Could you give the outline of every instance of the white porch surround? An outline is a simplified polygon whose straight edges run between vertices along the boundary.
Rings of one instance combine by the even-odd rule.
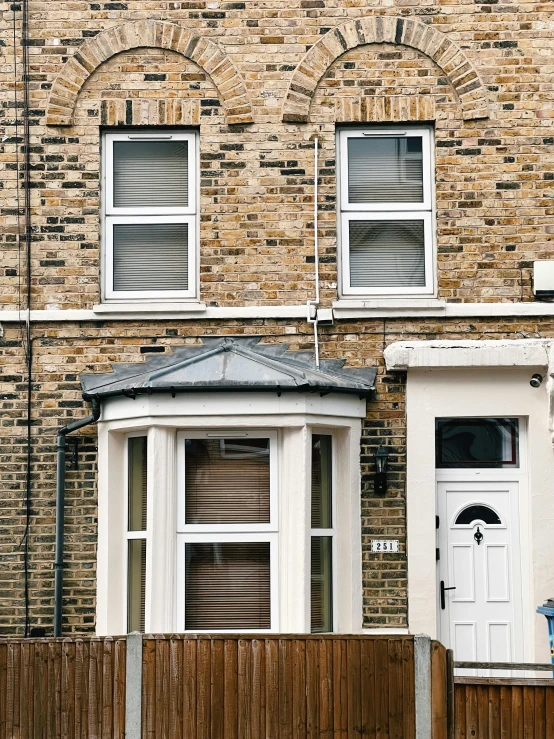
[[[535,614],[536,607],[554,594],[554,483],[554,454],[551,435],[552,430],[553,342],[546,340],[501,340],[497,341],[410,341],[391,344],[384,352],[388,371],[407,371],[407,520],[409,591],[408,595],[409,625],[411,633],[423,632],[439,638],[435,523],[436,497],[434,435],[435,418],[461,416],[520,417],[523,430],[521,442],[526,467],[519,502],[521,560],[523,580],[523,652],[525,661],[549,661],[549,651],[545,618]],[[528,382],[535,371],[546,376],[543,384],[536,390]]]
[[[99,455],[97,594],[97,635],[125,633],[126,629],[126,611],[124,515],[126,490],[125,453],[127,434],[144,430],[148,436],[148,528],[147,551],[146,632],[175,632],[176,554],[176,447],[177,429],[277,429],[279,464],[279,575],[278,619],[271,630],[287,633],[310,631],[309,597],[310,593],[310,429],[333,431],[335,451],[336,517],[335,632],[357,633],[362,631],[360,467],[359,451],[361,420],[366,414],[366,401],[355,395],[296,394],[221,392],[172,395],[159,394],[132,399],[121,397],[104,400],[102,418],[98,425]]]

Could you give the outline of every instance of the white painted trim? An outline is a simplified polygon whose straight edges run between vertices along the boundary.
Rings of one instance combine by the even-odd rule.
[[[251,305],[216,307],[208,307],[203,303],[192,300],[188,302],[114,302],[97,304],[90,309],[61,309],[55,308],[31,310],[31,323],[102,321],[111,320],[139,320],[143,321],[172,320],[281,319],[306,319],[306,305]],[[333,303],[333,312],[336,320],[361,319],[427,317],[445,318],[506,317],[554,316],[554,303],[477,303],[454,304],[437,299],[423,297],[410,299],[378,298],[374,300],[338,300]],[[0,323],[25,323],[27,319],[27,310],[0,309]]]
[[[299,319],[306,320],[306,305],[271,306],[206,307],[205,304],[192,301],[189,303],[161,302],[156,304],[146,302],[142,304],[134,303],[110,303],[95,305],[92,310],[84,309],[52,309],[31,311],[31,322],[90,322],[112,320],[135,320],[146,321],[169,320],[209,320],[244,319],[248,320],[267,319]],[[27,311],[11,310],[0,310],[0,323],[25,323],[27,319]],[[315,314],[315,308],[311,306],[312,318]]]
[[[549,365],[549,340],[521,339],[523,340],[488,340],[482,341],[470,340],[448,341],[416,341],[396,342],[385,348],[384,355],[388,371],[403,371],[418,368],[525,367],[545,367]]]

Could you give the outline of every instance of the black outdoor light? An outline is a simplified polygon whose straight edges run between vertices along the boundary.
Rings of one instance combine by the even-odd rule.
[[[386,447],[379,447],[379,448],[375,455],[375,460],[376,470],[374,488],[375,495],[380,496],[385,496],[387,491],[387,476],[388,458],[391,451]]]

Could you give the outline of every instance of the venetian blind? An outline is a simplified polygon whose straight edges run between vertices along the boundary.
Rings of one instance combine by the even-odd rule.
[[[270,472],[269,439],[188,439],[185,445],[185,515],[187,524],[197,524],[268,523],[270,519]]]
[[[113,145],[113,177],[114,207],[121,208],[186,207],[188,203],[188,141],[115,141]]]
[[[188,225],[184,223],[137,223],[133,224],[113,224],[113,290],[126,291],[183,290],[188,289]]]
[[[425,265],[424,224],[423,220],[350,220],[349,225],[350,282],[352,287],[373,288],[383,288],[414,287],[425,286]]]
[[[146,539],[132,539],[128,541],[128,631],[145,631],[145,593],[146,571]]]
[[[224,543],[186,544],[185,629],[271,629],[270,588],[270,544],[266,542],[232,542]]]
[[[332,437],[328,435],[322,435],[312,434],[312,441],[311,497],[311,528],[332,528]]]
[[[348,138],[348,184],[349,202],[355,204],[387,202],[391,203],[414,202],[423,202],[423,158],[421,137],[372,137],[368,138]]]
[[[331,537],[312,536],[311,541],[311,633],[332,632],[332,541]]]

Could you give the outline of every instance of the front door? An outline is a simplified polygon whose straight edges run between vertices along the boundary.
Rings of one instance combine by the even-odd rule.
[[[523,658],[520,654],[520,622],[521,588],[518,539],[518,482],[439,481],[437,487],[439,502],[439,602],[442,641],[454,650],[456,661],[512,662]]]
[[[446,646],[453,649],[455,661],[514,662],[523,660],[521,567],[519,541],[519,496],[520,492],[519,431],[517,419],[445,419],[444,425],[437,424],[438,600],[441,640]],[[488,671],[464,673],[488,675]]]

